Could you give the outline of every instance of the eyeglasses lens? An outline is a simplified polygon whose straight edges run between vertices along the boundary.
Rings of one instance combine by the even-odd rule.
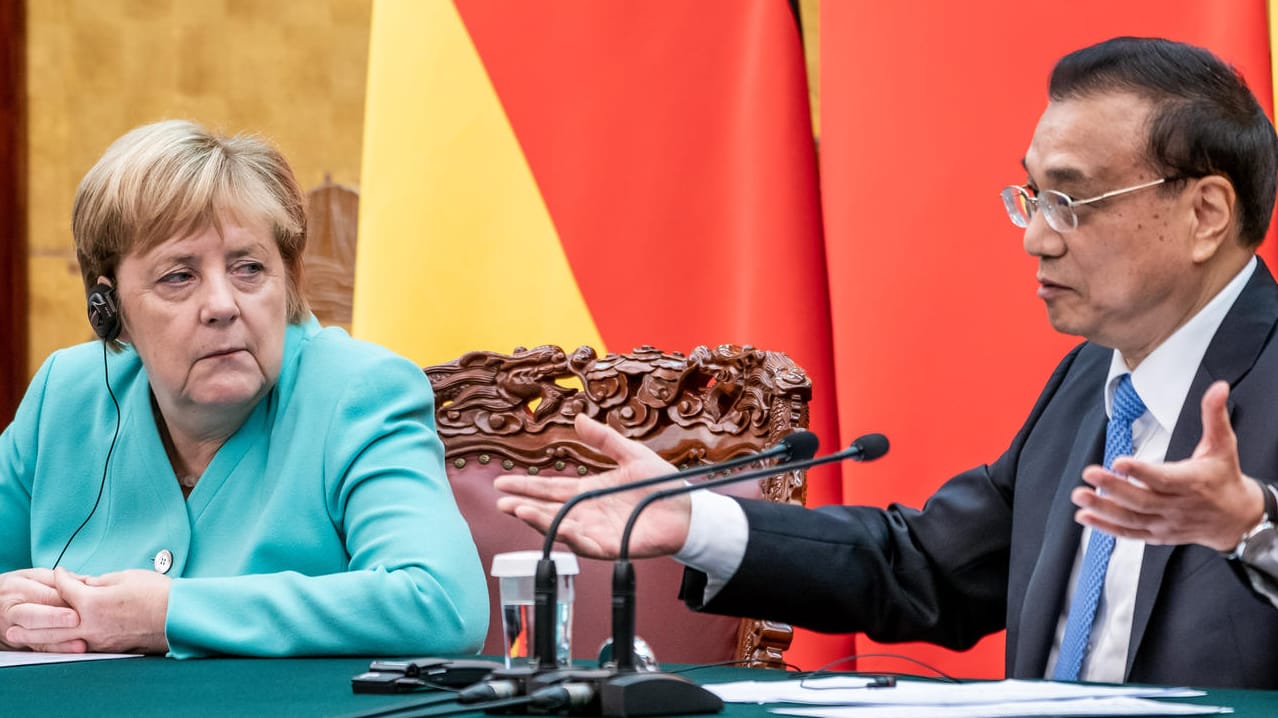
[[[1023,187],[1011,186],[1002,190],[1001,196],[1010,220],[1016,226],[1022,228],[1027,227],[1033,215],[1033,207],[1032,202]]]
[[[1049,225],[1058,232],[1068,232],[1077,228],[1077,217],[1074,211],[1070,198],[1062,193],[1052,190],[1043,190],[1038,195],[1037,199],[1039,207],[1044,213]]]

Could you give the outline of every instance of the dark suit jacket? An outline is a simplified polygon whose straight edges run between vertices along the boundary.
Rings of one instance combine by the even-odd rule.
[[[835,506],[812,509],[742,500],[751,530],[744,559],[735,577],[708,603],[701,605],[705,575],[687,571],[683,597],[695,609],[783,621],[825,632],[864,632],[877,641],[925,640],[962,650],[985,635],[1006,628],[1006,669],[1009,677],[1043,677],[1081,533],[1069,495],[1081,482],[1082,468],[1102,460],[1105,425],[1103,388],[1111,358],[1110,350],[1086,342],[1069,353],[1055,370],[1028,418],[1006,452],[994,462],[952,477],[920,510],[894,505],[887,509]],[[1127,668],[1127,681],[1278,689],[1278,610],[1252,592],[1236,567],[1211,548],[1187,545],[1175,547],[1146,546],[1139,579]],[[1278,481],[1278,343],[1272,340],[1278,316],[1278,286],[1262,262],[1219,328],[1199,367],[1171,437],[1167,460],[1188,458],[1201,436],[1200,396],[1214,380],[1231,383],[1231,416],[1245,474]]]

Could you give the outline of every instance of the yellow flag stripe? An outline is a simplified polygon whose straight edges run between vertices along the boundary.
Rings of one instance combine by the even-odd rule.
[[[1275,42],[1275,38],[1278,38],[1278,0],[1268,0],[1267,9],[1270,48],[1271,78],[1273,93],[1273,114],[1278,117],[1278,47]]]
[[[580,292],[538,188],[474,46],[452,1],[376,0],[373,10],[361,177],[361,198],[352,328],[355,336],[383,344],[423,365],[450,360],[469,350],[484,349],[508,352],[518,345],[558,344],[569,349],[585,344],[604,350],[602,339]]]

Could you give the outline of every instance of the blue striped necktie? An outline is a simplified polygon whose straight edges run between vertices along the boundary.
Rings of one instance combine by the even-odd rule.
[[[1106,571],[1115,542],[1114,536],[1093,529],[1090,538],[1072,599],[1053,679],[1071,681],[1078,680],[1083,660],[1087,652],[1099,599],[1103,589]],[[1133,455],[1132,423],[1147,410],[1132,385],[1130,374],[1124,374],[1120,380],[1114,395],[1111,416],[1107,425],[1104,462],[1105,468],[1111,468],[1116,457]]]

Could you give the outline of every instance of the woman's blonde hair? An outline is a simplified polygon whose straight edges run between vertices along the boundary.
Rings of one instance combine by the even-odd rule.
[[[76,253],[86,291],[95,285],[99,277],[114,278],[120,260],[133,251],[146,252],[163,242],[217,226],[228,216],[244,221],[264,220],[269,224],[285,265],[289,322],[301,322],[310,311],[301,289],[306,231],[305,199],[286,160],[272,145],[253,135],[217,136],[191,121],[169,120],[137,127],[116,140],[81,180],[73,205],[72,228]]]

